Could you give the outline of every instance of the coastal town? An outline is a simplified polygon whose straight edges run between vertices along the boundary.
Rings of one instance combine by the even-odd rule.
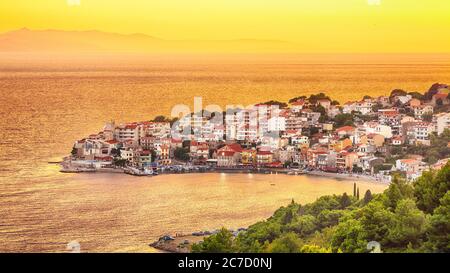
[[[308,173],[321,175],[352,176],[364,177],[375,181],[388,182],[397,174],[411,181],[419,177],[423,171],[442,168],[450,158],[450,86],[443,84],[435,84],[424,93],[406,91],[398,89],[392,91],[389,96],[372,97],[366,96],[357,101],[350,101],[342,104],[323,93],[293,98],[286,103],[275,101],[256,104],[251,107],[228,109],[223,113],[203,111],[171,119],[161,116],[148,121],[119,124],[108,122],[101,131],[75,142],[71,154],[61,163],[63,172],[123,172],[135,175],[151,175],[187,171],[203,171],[214,170],[225,171],[284,172],[290,174]]]

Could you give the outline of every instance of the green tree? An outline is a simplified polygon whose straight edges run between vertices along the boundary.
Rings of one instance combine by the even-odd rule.
[[[119,167],[125,167],[128,161],[125,159],[116,157],[114,158],[113,159],[113,165]]]
[[[450,191],[446,191],[448,192],[442,197],[440,201],[441,205],[434,210],[433,215],[430,220],[430,227],[428,233],[429,240],[429,244],[428,244],[432,251],[439,252],[450,252]]]
[[[425,214],[416,207],[414,200],[407,198],[409,199],[403,199],[399,201],[395,210],[394,225],[389,231],[387,237],[390,243],[397,247],[401,247],[406,248],[409,243],[413,245],[417,245],[423,241],[427,227],[427,219]]]
[[[293,213],[291,209],[288,209],[287,212],[286,212],[282,222],[285,225],[291,223],[291,222],[293,218]]]
[[[424,172],[414,183],[414,196],[415,196],[418,208],[428,213],[432,213],[434,209],[440,205],[440,200],[450,189],[450,163],[447,163],[440,171],[436,173],[432,172]]]
[[[395,89],[391,91],[390,98],[397,96],[403,96],[407,95],[407,92],[401,89]]]
[[[195,253],[197,252],[210,253],[232,253],[236,251],[233,242],[233,236],[231,232],[224,228],[222,228],[218,233],[205,238],[203,242],[192,245],[191,251]]]
[[[364,207],[361,210],[359,219],[367,235],[368,241],[377,241],[381,243],[385,242],[385,239],[390,229],[393,225],[394,221],[394,214],[382,204],[382,202],[375,200],[373,200]]]
[[[335,127],[338,128],[344,126],[353,126],[354,124],[353,119],[354,121],[354,118],[352,114],[344,113],[343,114],[339,114],[334,117]]]
[[[299,252],[302,253],[332,253],[331,248],[325,248],[315,245],[308,245],[306,244],[301,247]]]
[[[348,193],[344,193],[341,197],[340,199],[340,203],[341,209],[345,209],[346,208],[352,204],[352,200],[350,198],[347,194]]]
[[[412,98],[413,98],[417,99],[422,100],[424,99],[424,95],[418,92],[409,92],[408,94],[412,96]]]
[[[341,251],[345,253],[357,253],[366,252],[366,248],[367,244],[366,235],[363,227],[360,221],[353,219],[349,219],[349,220],[342,222],[338,225],[331,241],[331,247],[333,252],[337,252]]]
[[[302,242],[295,233],[291,232],[285,234],[279,238],[275,239],[268,247],[268,252],[273,253],[296,253],[300,252],[300,249],[302,245]]]
[[[316,220],[314,216],[310,215],[302,215],[304,216],[296,217],[295,219],[287,228],[287,230],[292,231],[293,231],[303,237],[305,237],[313,233],[317,229]]]
[[[188,161],[190,159],[189,152],[189,148],[185,148],[177,147],[174,152],[174,157],[179,160],[186,161]]]
[[[413,197],[413,189],[411,185],[404,179],[399,177],[398,175],[394,175],[394,178],[393,178],[391,183],[388,188],[389,189],[386,189],[383,195],[384,199],[384,205],[393,209],[395,209],[397,205],[397,204],[400,200]]]
[[[71,155],[74,156],[78,155],[77,154],[77,150],[78,151],[76,147],[74,145],[71,151]]]
[[[364,196],[363,202],[364,204],[368,204],[373,198],[370,190],[367,190]]]
[[[343,216],[343,211],[341,210],[330,210],[326,209],[322,211],[321,211],[319,215],[317,217],[317,221],[320,228],[331,227],[336,225],[339,223],[339,219]]]

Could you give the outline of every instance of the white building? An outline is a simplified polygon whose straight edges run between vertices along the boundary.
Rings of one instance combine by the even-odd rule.
[[[436,130],[438,135],[441,135],[444,131],[446,129],[450,129],[450,113],[439,113],[441,114],[437,114],[434,118],[436,123]]]
[[[114,136],[116,140],[121,141],[119,142],[131,141],[136,145],[138,144],[140,137],[140,129],[138,125],[136,124],[124,124],[126,125],[121,125],[115,128]]]
[[[414,114],[415,118],[422,119],[425,114],[432,114],[433,112],[433,106],[431,105],[420,105],[413,108],[414,110]]]
[[[272,132],[276,132],[285,131],[286,129],[286,118],[284,117],[279,116],[277,117],[271,117],[268,121],[268,130]]]
[[[393,134],[392,133],[392,128],[389,126],[380,124],[377,122],[365,122],[362,126],[358,128],[359,132],[363,131],[365,135],[374,134],[378,134],[383,136],[386,138],[392,138]]]
[[[429,146],[431,144],[430,141],[430,136],[434,130],[434,126],[430,123],[426,122],[417,122],[414,126],[413,128],[414,132],[414,139],[416,144],[420,144]]]

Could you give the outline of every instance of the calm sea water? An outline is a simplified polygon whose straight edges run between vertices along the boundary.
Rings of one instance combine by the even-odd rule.
[[[450,82],[450,67],[447,63],[369,64],[305,64],[286,61],[221,63],[217,62],[179,62],[145,61],[131,65],[125,61],[110,63],[100,61],[93,63],[67,62],[62,65],[52,59],[37,63],[9,60],[0,62],[0,251],[63,251],[67,242],[78,239],[85,251],[147,251],[146,244],[165,232],[177,232],[216,228],[221,226],[240,227],[270,216],[273,210],[294,198],[301,202],[308,202],[323,194],[351,192],[353,183],[307,177],[230,175],[210,174],[206,175],[164,176],[143,179],[117,175],[80,175],[60,174],[58,166],[46,162],[59,159],[68,153],[74,140],[100,130],[106,120],[125,121],[147,120],[159,114],[168,115],[173,105],[181,103],[192,105],[194,96],[202,96],[205,104],[250,104],[273,99],[285,101],[293,97],[324,91],[342,102],[359,98],[366,94],[375,96],[388,94],[393,88],[402,88],[411,91],[425,91],[435,82]],[[369,187],[374,191],[380,191],[383,187],[363,184],[361,190]],[[276,186],[270,186],[271,180],[276,180]]]

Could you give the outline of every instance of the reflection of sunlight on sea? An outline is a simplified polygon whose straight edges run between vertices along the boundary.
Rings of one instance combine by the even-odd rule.
[[[289,203],[292,198],[301,203],[311,202],[321,195],[327,194],[352,193],[353,181],[339,181],[328,178],[301,176],[249,174],[219,174],[215,173],[164,175],[153,177],[137,177],[120,174],[99,174],[62,174],[62,179],[40,182],[28,187],[31,191],[5,195],[0,200],[0,208],[8,210],[0,220],[0,233],[5,243],[0,246],[0,251],[64,251],[68,242],[75,240],[81,244],[82,251],[127,251],[131,252],[154,251],[148,247],[149,243],[166,233],[187,232],[216,229],[223,226],[231,228],[244,227],[270,216],[276,208]],[[369,188],[375,193],[383,190],[385,186],[361,181],[358,185],[362,193]],[[276,182],[276,186],[271,186],[271,182]]]

